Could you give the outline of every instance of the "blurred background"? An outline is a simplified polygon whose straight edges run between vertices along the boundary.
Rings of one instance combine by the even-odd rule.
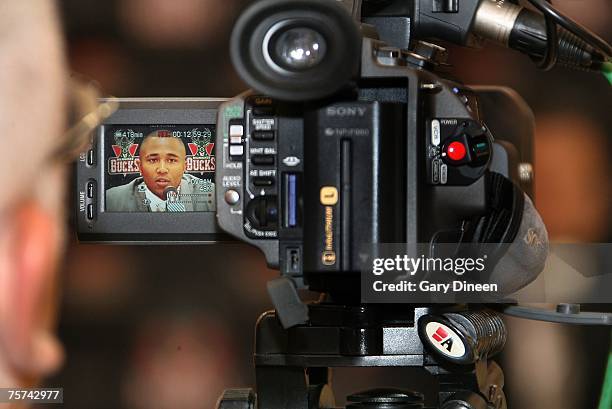
[[[253,385],[252,354],[253,326],[259,314],[270,307],[264,285],[278,273],[267,269],[263,258],[256,250],[240,244],[159,247],[78,245],[73,237],[69,245],[63,270],[60,336],[67,350],[67,360],[62,372],[48,381],[48,386],[63,386],[66,408],[212,408],[224,387]],[[189,96],[231,97],[245,88],[231,67],[227,42],[232,25],[246,0],[60,0],[71,69],[98,81],[107,93],[120,97]],[[527,57],[491,45],[485,50],[450,49],[455,75],[468,84],[509,85],[523,96],[536,113],[536,202],[554,241],[609,242],[611,237],[610,196],[610,162],[607,154],[612,147],[612,89],[601,76],[557,69],[549,73],[539,72]],[[609,343],[609,331],[592,328],[568,328],[560,325],[511,320],[511,337],[502,359],[511,409],[566,409],[594,408],[599,395]],[[428,380],[409,370],[368,370],[360,372],[339,371],[334,378],[339,404],[349,392],[387,384],[416,387]],[[612,41],[612,2],[608,0],[555,0],[556,6],[606,39]]]

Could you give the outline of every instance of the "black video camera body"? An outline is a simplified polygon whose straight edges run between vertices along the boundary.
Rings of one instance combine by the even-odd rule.
[[[240,74],[272,97],[249,91],[230,100],[183,99],[121,100],[121,108],[99,129],[91,152],[83,155],[77,167],[79,239],[100,242],[207,242],[226,239],[225,233],[262,249],[268,264],[298,284],[320,292],[354,292],[366,245],[389,243],[482,242],[511,243],[517,235],[523,213],[523,193],[508,180],[531,192],[532,116],[518,96],[502,88],[470,88],[433,73],[443,61],[444,49],[422,41],[411,51],[391,47],[376,38],[374,29],[363,26],[361,32],[347,11],[333,1],[281,2],[283,7],[272,9],[273,1],[258,2],[240,17],[233,34],[232,56]],[[150,135],[183,141],[170,149],[184,150],[185,164],[172,182],[172,164],[147,179],[151,142],[145,142]],[[178,206],[166,196],[170,187],[178,198]],[[154,159],[163,164],[163,153]]]
[[[506,144],[495,142],[480,113],[478,94],[462,85],[426,75],[417,69],[399,65],[397,60],[381,64],[377,54],[393,52],[387,48],[373,52],[370,59],[364,62],[359,85],[353,97],[323,104],[299,105],[276,102],[270,98],[246,93],[221,105],[217,125],[218,166],[216,172],[218,222],[221,229],[263,251],[270,266],[280,269],[283,275],[299,280],[306,274],[310,289],[329,290],[339,285],[345,286],[348,276],[360,272],[364,243],[428,243],[438,231],[460,231],[463,221],[485,216],[489,211],[487,178],[492,169],[503,170],[509,178],[519,164]],[[493,150],[501,161],[493,162]],[[368,46],[383,46],[373,41]]]
[[[414,262],[440,261],[439,252],[458,258],[449,276],[456,279],[468,269],[466,256],[485,255],[471,261],[483,267],[485,284],[501,284],[501,300],[534,280],[543,268],[548,250],[547,232],[532,202],[533,115],[524,102],[513,92],[500,87],[467,87],[445,75],[445,49],[417,39],[432,37],[464,45],[486,38],[527,53],[545,69],[561,64],[598,71],[610,57],[610,46],[555,11],[545,0],[528,0],[544,14],[539,15],[513,1],[481,0],[259,0],[250,4],[235,24],[230,49],[235,69],[252,89],[232,99],[122,99],[120,109],[98,129],[91,151],[83,153],[77,167],[77,223],[80,241],[133,243],[197,243],[225,240],[230,236],[260,248],[270,266],[284,276],[267,284],[276,311],[263,314],[256,327],[255,362],[258,397],[251,389],[228,389],[218,402],[218,408],[332,407],[329,367],[408,366],[424,368],[440,382],[435,403],[440,408],[506,408],[502,368],[488,359],[502,349],[508,335],[500,316],[479,304],[500,300],[489,297],[465,300],[441,297],[451,283],[429,281],[429,271],[418,277],[428,297],[416,299],[400,271],[386,282],[386,298],[363,298],[363,278],[384,274],[388,259],[366,266],[389,243]],[[346,397],[351,408],[425,407],[423,394],[376,388]],[[571,323],[577,314],[528,313],[517,306],[514,315]],[[328,294],[316,303],[303,304],[296,291],[296,286]],[[459,284],[480,291],[468,277]],[[409,298],[391,298],[394,291],[406,292]],[[590,315],[581,322],[593,323]]]

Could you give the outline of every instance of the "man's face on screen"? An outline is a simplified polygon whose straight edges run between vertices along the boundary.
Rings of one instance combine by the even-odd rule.
[[[183,143],[179,138],[169,137],[149,137],[143,142],[137,162],[145,183],[150,190],[159,197],[163,199],[163,193],[166,188],[170,186],[179,188],[185,168],[185,163],[186,151]]]

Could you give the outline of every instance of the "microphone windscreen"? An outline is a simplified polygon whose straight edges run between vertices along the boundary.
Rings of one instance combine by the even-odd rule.
[[[186,208],[185,204],[179,200],[179,193],[177,187],[169,186],[164,189],[163,195],[166,202],[166,210],[169,212],[185,212]]]
[[[172,186],[168,186],[164,189],[163,194],[163,200],[168,200],[168,196],[177,198],[178,196],[178,191],[176,187]]]

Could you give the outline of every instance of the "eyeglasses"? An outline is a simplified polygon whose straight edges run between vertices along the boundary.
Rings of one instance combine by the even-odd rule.
[[[111,97],[104,98],[99,86],[94,82],[76,74],[71,74],[69,81],[69,92],[68,129],[63,135],[53,155],[54,160],[68,163],[77,159],[81,153],[86,151],[92,142],[93,132],[103,121],[109,117],[118,109],[119,103],[117,98]]]

